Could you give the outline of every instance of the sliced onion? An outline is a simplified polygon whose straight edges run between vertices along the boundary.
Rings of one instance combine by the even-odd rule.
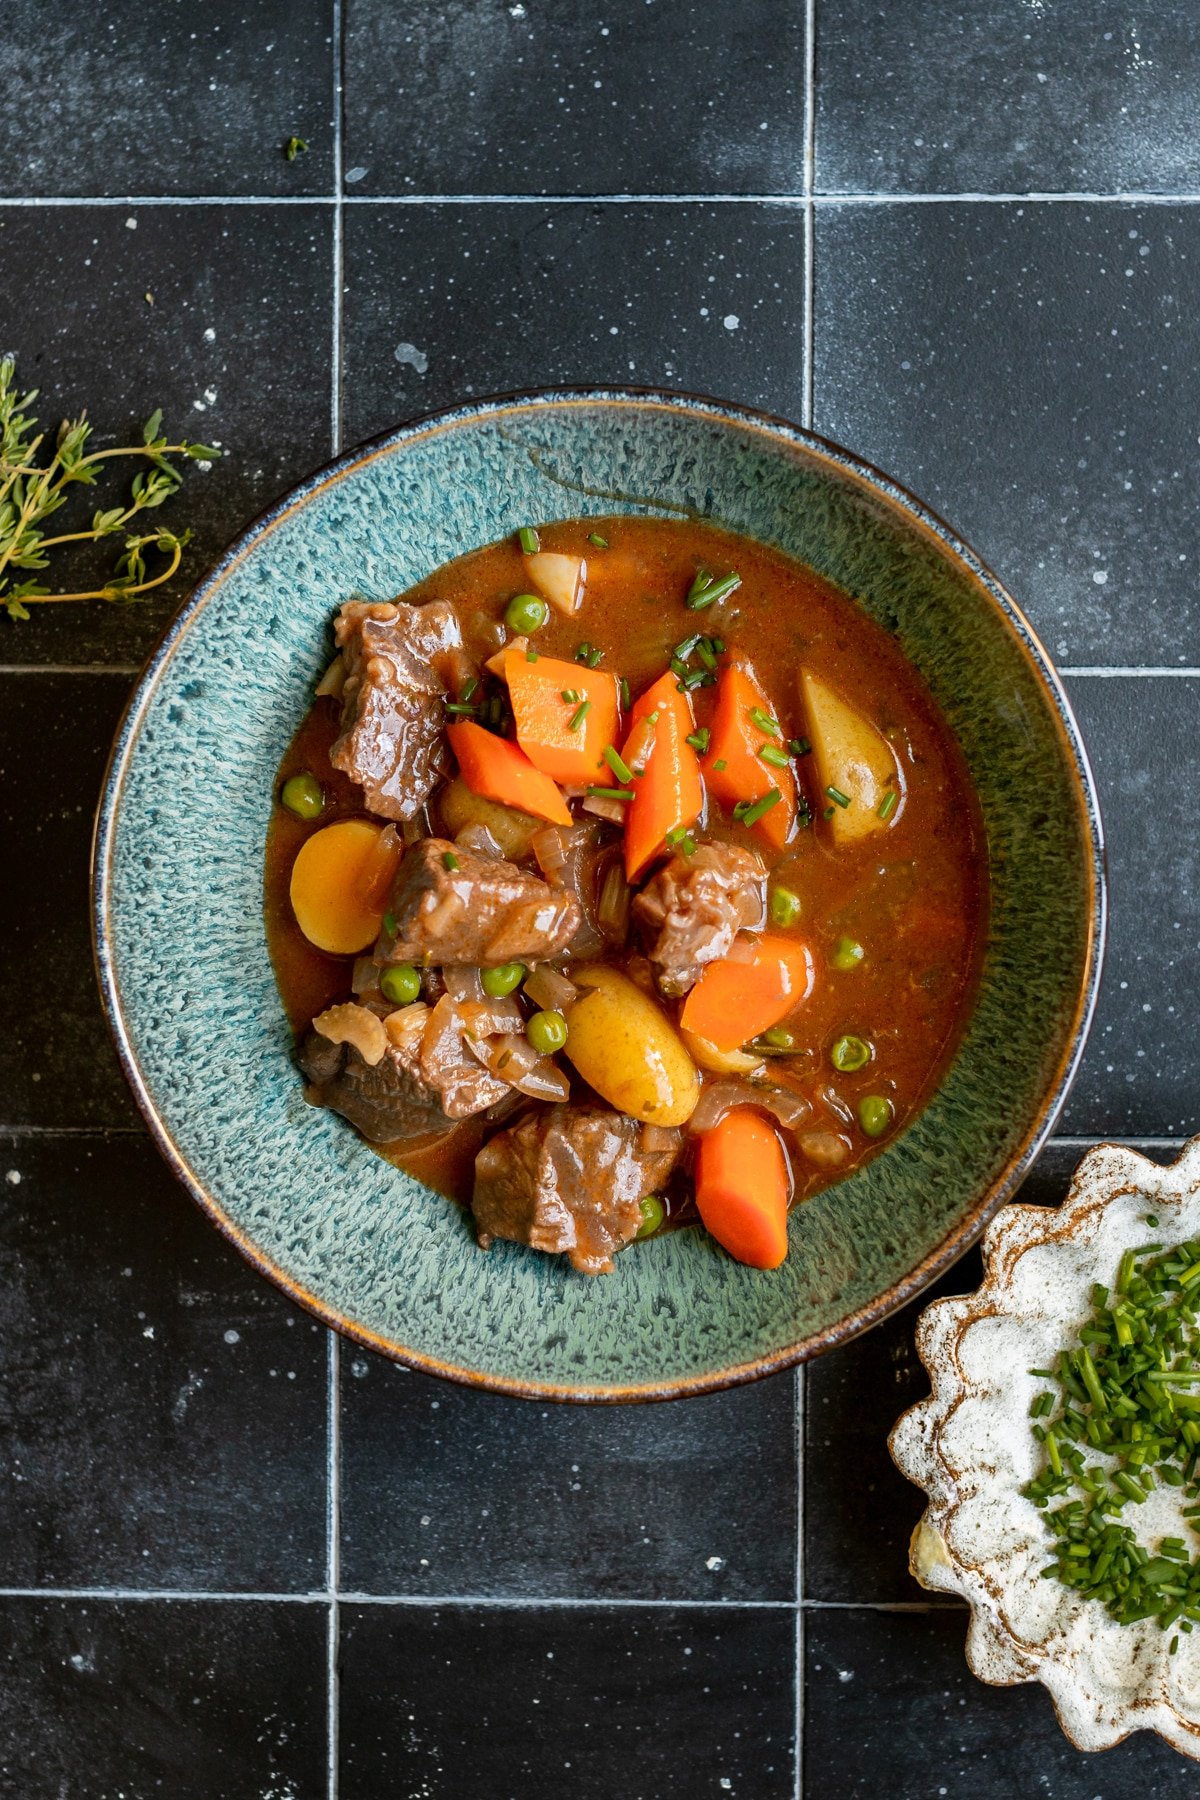
[[[641,1150],[648,1155],[674,1152],[679,1141],[676,1129],[660,1127],[650,1124],[643,1124],[641,1139]]]
[[[536,1005],[546,1010],[564,1012],[578,999],[578,990],[565,976],[549,964],[540,964],[524,979],[523,988]]]
[[[346,679],[346,667],[340,651],[328,666],[316,686],[315,691],[317,696],[329,695],[335,698],[341,698]]]
[[[495,860],[503,860],[504,854],[503,849],[488,827],[481,822],[476,821],[464,826],[456,835],[455,842],[458,846],[478,855]]]
[[[535,1051],[524,1035],[506,1034],[493,1039],[485,1046],[486,1056],[481,1058],[495,1077],[506,1082],[529,1097],[549,1101],[564,1101],[569,1095],[569,1079],[552,1061]],[[476,1054],[480,1055],[480,1047],[472,1045]]]
[[[625,803],[620,801],[597,796],[589,796],[583,800],[582,810],[616,826],[623,828],[625,816]]]
[[[455,1002],[466,1002],[483,1003],[486,999],[478,967],[464,964],[446,964],[442,969],[446,991]]]
[[[553,883],[559,881],[567,863],[567,848],[564,839],[570,834],[567,828],[548,826],[534,834],[531,840],[531,848],[545,878]]]
[[[688,1123],[692,1132],[703,1132],[713,1129],[727,1113],[740,1106],[752,1106],[772,1114],[785,1129],[794,1130],[810,1116],[812,1110],[808,1101],[790,1090],[738,1080],[709,1083],[703,1088],[699,1102]]]
[[[599,954],[605,943],[595,923],[595,890],[594,867],[599,826],[589,822],[568,827],[548,827],[537,832],[531,840],[532,851],[547,880],[573,894],[581,908],[582,922],[571,942],[571,953],[582,959],[589,959]]]
[[[724,960],[736,964],[747,965],[753,963],[757,954],[758,947],[754,940],[743,935],[739,934],[726,954]]]
[[[371,956],[359,956],[353,966],[351,987],[355,995],[376,994],[380,991],[380,967]]]
[[[829,1131],[810,1131],[800,1134],[797,1141],[802,1154],[817,1167],[827,1169],[839,1167],[844,1164],[850,1155],[852,1146],[849,1140],[840,1134]]]

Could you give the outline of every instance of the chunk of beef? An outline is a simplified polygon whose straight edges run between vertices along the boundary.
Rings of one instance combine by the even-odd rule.
[[[765,869],[757,854],[732,845],[704,844],[690,858],[674,857],[633,901],[632,914],[644,932],[659,989],[667,996],[680,996],[696,983],[705,964],[727,955],[739,930],[761,930],[766,916]]]
[[[647,1128],[628,1116],[603,1109],[560,1105],[541,1109],[484,1144],[476,1157],[473,1207],[481,1246],[486,1248],[499,1236],[553,1254],[566,1254],[575,1269],[588,1275],[611,1271],[613,1254],[634,1238],[641,1222],[640,1200],[664,1185],[682,1152],[682,1133],[654,1128],[646,1149]]]
[[[551,959],[568,945],[580,922],[580,910],[575,897],[506,861],[483,856],[439,838],[427,838],[410,847],[401,862],[375,956],[381,963],[466,963],[483,968],[515,960],[536,961]]]
[[[341,1113],[372,1142],[388,1143],[445,1130],[453,1122],[482,1112],[514,1097],[512,1084],[493,1074],[473,1047],[512,1034],[522,1021],[516,1001],[456,1002],[446,994],[432,1009],[420,1001],[392,1012],[372,1033],[339,1026],[338,1017],[370,1011],[350,1004],[321,1014],[301,1046],[298,1059],[319,1103]],[[368,1041],[382,1030],[381,1044]]]
[[[372,604],[351,601],[342,607],[334,628],[346,671],[341,732],[330,753],[332,764],[361,784],[368,810],[390,819],[408,820],[417,814],[447,766],[443,732],[447,674],[462,650],[458,619],[449,601],[435,601],[419,607],[403,603]]]

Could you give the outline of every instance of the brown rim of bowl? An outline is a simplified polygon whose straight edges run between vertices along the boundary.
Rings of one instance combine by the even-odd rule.
[[[121,1067],[157,1146],[184,1188],[250,1263],[301,1306],[349,1339],[413,1369],[480,1389],[526,1399],[592,1403],[651,1401],[694,1396],[748,1383],[804,1362],[859,1335],[914,1299],[974,1244],[993,1215],[1015,1194],[1053,1127],[1079,1065],[1096,1002],[1105,940],[1107,905],[1103,830],[1094,780],[1074,715],[1051,660],[1020,608],[984,562],[950,526],[901,484],[843,447],[767,412],[700,395],[631,386],[616,388],[546,388],[496,395],[422,416],[342,454],[299,483],[250,523],[196,585],[153,650],[117,727],[100,794],[92,846],[92,940],[98,985]],[[694,1378],[664,1383],[578,1386],[511,1380],[441,1361],[382,1337],[328,1306],[273,1262],[240,1230],[184,1159],[148,1089],[131,1045],[109,934],[111,855],[125,776],[144,712],[174,651],[226,577],[250,549],[314,496],[354,470],[409,443],[469,423],[541,406],[626,406],[687,413],[794,445],[867,489],[922,530],[967,571],[1000,613],[1054,708],[1089,851],[1090,902],[1087,949],[1070,1031],[1042,1104],[1000,1172],[959,1224],[907,1275],[844,1319],[774,1354]]]

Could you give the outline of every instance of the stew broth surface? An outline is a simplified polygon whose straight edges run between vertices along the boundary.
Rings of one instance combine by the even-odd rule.
[[[850,1157],[834,1170],[813,1166],[792,1150],[794,1198],[802,1201],[885,1145],[929,1096],[958,1041],[969,1009],[987,903],[983,826],[961,751],[918,674],[890,635],[815,573],[772,549],[707,524],[621,517],[553,524],[540,529],[541,549],[587,556],[586,597],[572,617],[552,613],[534,640],[539,654],[571,659],[582,640],[603,649],[602,667],[626,678],[634,698],[664,672],[675,644],[695,631],[716,633],[751,662],[788,740],[807,732],[797,679],[801,663],[877,726],[894,750],[907,796],[887,828],[857,844],[835,849],[826,822],[827,798],[817,790],[809,756],[794,765],[814,821],[777,854],[711,800],[694,837],[752,847],[802,902],[796,930],[812,950],[817,973],[811,998],[789,1022],[799,1053],[769,1060],[770,1076],[815,1101],[814,1123],[851,1139]],[[307,835],[336,819],[363,813],[363,793],[330,765],[328,753],[339,731],[340,703],[327,697],[316,699],[279,765],[278,784],[302,770],[318,777],[326,800],[320,819],[304,823],[276,804],[269,829],[265,865],[265,919],[270,952],[287,1017],[298,1034],[327,1006],[349,996],[352,958],[326,956],[304,939],[290,909],[289,880],[293,859]],[[482,661],[499,647],[505,605],[529,586],[518,543],[507,539],[445,564],[403,596],[409,602],[450,599],[459,615],[467,648]],[[476,1117],[454,1126],[437,1139],[385,1148],[383,1154],[423,1182],[469,1206],[474,1153],[494,1127]],[[699,613],[685,609],[684,598],[699,567],[738,570],[742,583],[730,597]],[[853,1116],[863,1095],[883,1095],[896,1109],[893,1127],[878,1140],[866,1136]],[[838,1073],[831,1064],[830,1047],[846,1033],[871,1043],[874,1059],[859,1073]],[[844,936],[863,945],[864,959],[851,970],[834,969],[830,957]],[[674,1182],[667,1204],[675,1222],[694,1216],[686,1179]],[[713,688],[692,693],[699,727],[712,718]],[[608,539],[608,549],[590,544],[590,532]]]

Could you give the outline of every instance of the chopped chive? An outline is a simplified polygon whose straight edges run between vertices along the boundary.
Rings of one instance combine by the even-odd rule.
[[[835,787],[829,785],[825,790],[825,795],[839,807],[844,809],[849,807],[851,803],[850,797]]]
[[[518,537],[521,550],[527,556],[538,552],[540,545],[537,531],[531,527],[522,527],[518,532]]]
[[[604,652],[589,642],[585,641],[578,645],[574,653],[574,660],[591,668],[597,667],[601,660]]]
[[[699,728],[694,732],[687,735],[685,741],[701,755],[706,754],[709,748],[710,732],[708,728]]]
[[[726,644],[724,639],[719,636],[712,636],[709,640],[713,653],[718,656],[725,654],[726,650]]]
[[[599,548],[607,549],[609,546],[608,540],[598,533],[593,532],[588,534],[588,542]]]
[[[775,744],[767,743],[760,747],[758,754],[761,760],[774,767],[781,768],[790,768],[790,760],[785,751]]]
[[[389,911],[383,916],[383,925],[386,932],[389,937],[395,937],[397,934],[397,922],[394,914]]]
[[[477,677],[472,676],[464,685],[461,695],[462,701],[470,701],[477,690],[479,685]]]
[[[628,783],[633,779],[632,772],[615,748],[610,745],[605,747],[602,754],[606,763],[621,782]]]
[[[754,706],[749,709],[749,716],[752,722],[762,730],[774,737],[781,737],[781,730],[778,722],[759,706]]]
[[[1146,1214],[1144,1223],[1151,1228],[1157,1228],[1159,1224],[1159,1220],[1157,1216],[1150,1214]]]
[[[636,797],[635,792],[631,787],[599,786],[588,786],[585,791],[588,797],[610,799],[625,802],[631,801]]]
[[[727,767],[727,761],[723,758],[717,758],[712,765],[713,772],[721,773],[725,771]]]
[[[892,790],[886,793],[877,810],[880,820],[885,821],[890,817],[895,808],[898,798],[896,791]]]
[[[460,866],[459,860],[452,851],[448,851],[443,854],[442,860],[443,866],[448,872],[453,872],[459,870]]]
[[[700,637],[696,647],[696,653],[706,668],[711,672],[715,672],[717,668],[717,660],[706,638]]]
[[[539,653],[530,644],[526,649],[525,655],[527,663],[535,663],[539,658]]]
[[[782,797],[781,790],[772,786],[763,796],[753,802],[739,802],[734,809],[734,816],[747,826],[751,826],[758,822]]]
[[[691,655],[701,641],[701,634],[697,632],[686,638],[676,645],[671,653],[672,660],[677,659],[685,662]]]
[[[622,711],[628,712],[631,704],[631,697],[629,684],[626,678],[622,676],[619,681],[620,705]]]
[[[811,753],[811,744],[805,736],[789,740],[789,748],[794,756],[802,756]]]
[[[657,724],[659,716],[658,709],[647,715],[647,723],[653,727]]]
[[[826,821],[831,820],[834,816],[835,809],[832,807],[826,807],[823,811],[823,817]]]
[[[585,699],[579,706],[568,723],[568,729],[574,731],[579,729],[591,708],[591,701]]]
[[[697,577],[688,593],[685,603],[690,610],[701,610],[725,598],[740,586],[741,578],[736,572],[731,572],[717,581],[707,575],[703,582]]]
[[[445,709],[447,713],[455,714],[474,715],[477,709],[469,702],[446,702]]]
[[[579,691],[572,689],[564,689],[560,691],[560,697],[565,703],[572,704],[577,704],[582,697]]]

